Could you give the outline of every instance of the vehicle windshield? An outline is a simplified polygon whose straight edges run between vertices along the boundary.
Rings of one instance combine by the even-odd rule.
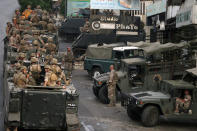
[[[144,53],[143,50],[137,50],[139,49],[135,50],[126,50],[124,51],[125,55],[125,58],[129,58],[140,57],[144,57]]]

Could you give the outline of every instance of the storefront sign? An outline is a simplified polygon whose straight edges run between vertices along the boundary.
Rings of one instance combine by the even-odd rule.
[[[176,18],[176,26],[177,28],[189,25],[196,24],[197,24],[197,5],[194,5],[189,8],[187,8],[183,10],[181,10],[177,13]]]
[[[146,13],[147,11],[146,15],[147,17],[151,16],[165,12],[166,12],[166,3],[167,5],[166,0],[162,0],[162,1],[157,2],[146,7]]]
[[[83,9],[91,7],[90,6],[90,0],[68,0],[67,3],[67,16],[74,16],[78,15],[80,9]]]
[[[126,10],[140,10],[140,0],[91,0],[90,3],[90,8],[93,9],[111,9]]]

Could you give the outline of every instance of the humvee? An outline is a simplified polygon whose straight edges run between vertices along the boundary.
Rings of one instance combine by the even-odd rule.
[[[192,68],[194,69],[188,69],[181,80],[165,80],[161,81],[160,88],[160,90],[156,91],[146,91],[135,93],[130,93],[126,103],[128,104],[127,107],[127,112],[129,117],[135,120],[141,120],[144,126],[154,126],[158,124],[159,122],[159,117],[162,116],[167,118],[184,119],[197,119],[197,90],[196,86],[197,78],[197,68]],[[189,108],[184,109],[180,107],[179,112],[178,114],[174,113],[175,109],[176,98],[180,98],[184,99],[184,93],[185,89],[189,91],[192,99],[190,103]]]
[[[149,45],[145,43],[146,44],[141,44],[141,46],[147,56],[144,58],[138,58],[122,59],[120,63],[120,69],[117,70],[117,75],[118,73],[119,80],[117,83],[116,88],[119,93],[121,97],[122,105],[124,105],[124,99],[127,99],[127,94],[130,93],[142,91],[152,90],[154,91],[159,89],[159,84],[160,80],[179,79],[181,79],[184,71],[184,69],[188,69],[194,67],[195,65],[195,61],[191,59],[185,60],[184,57],[188,57],[187,55],[181,56],[183,55],[176,55],[182,52],[181,48],[185,47],[184,43],[178,45],[170,43],[162,45],[155,43]],[[102,103],[109,103],[109,100],[107,94],[107,82],[109,79],[109,73],[106,73],[101,75],[94,78],[93,93],[99,98]],[[153,53],[156,52],[161,54],[158,56]]]
[[[131,46],[127,46],[123,43],[114,43],[112,44],[99,46],[99,44],[91,45],[88,48],[86,52],[86,57],[84,61],[84,70],[86,70],[91,77],[95,76],[96,73],[100,73],[99,74],[108,72],[110,71],[109,69],[110,65],[114,64],[115,63],[119,63],[121,59],[131,58],[140,57],[144,58],[144,53],[142,49],[137,47]]]

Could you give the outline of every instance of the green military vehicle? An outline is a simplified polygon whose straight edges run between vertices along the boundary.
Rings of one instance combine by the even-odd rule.
[[[142,58],[144,57],[144,53],[143,50],[137,47],[131,46],[127,46],[123,43],[113,43],[115,44],[104,45],[106,44],[102,45],[99,46],[98,44],[92,45],[89,46],[86,52],[86,57],[84,61],[84,70],[87,70],[88,74],[92,77],[97,75],[95,74],[99,74],[107,72],[111,71],[109,69],[110,65],[117,63],[117,64],[119,63],[121,59],[129,58],[142,57]]]
[[[161,45],[158,43],[149,44],[145,43],[134,43],[136,44],[132,44],[132,46],[139,46],[144,50],[145,54],[145,58],[135,58],[121,59],[120,65],[120,69],[117,69],[117,73],[119,78],[119,80],[116,87],[121,97],[121,101],[123,106],[125,104],[124,100],[128,97],[128,93],[135,92],[150,90],[158,90],[159,86],[159,82],[162,80],[177,79],[181,79],[181,78],[183,74],[183,70],[194,67],[195,66],[195,62],[191,60],[187,54],[181,55],[178,54],[182,54],[182,48],[189,46],[185,43],[180,43],[179,45],[171,43]],[[109,79],[109,73],[104,73],[106,74],[101,74],[101,75],[94,78],[93,93],[98,97],[101,102],[106,104],[110,102],[109,101],[107,93],[107,82]],[[186,56],[189,59],[185,60]],[[157,55],[155,53],[156,51]],[[157,54],[159,53],[160,55]]]
[[[12,129],[16,128],[21,129],[45,130],[59,130],[76,131],[80,130],[80,125],[78,117],[78,102],[79,94],[71,82],[65,89],[63,85],[54,87],[44,86],[43,87],[41,83],[36,86],[28,85],[24,88],[20,88],[15,86],[13,79],[13,73],[17,71],[14,66],[15,62],[12,58],[14,58],[13,54],[16,54],[15,57],[17,56],[17,53],[12,50],[8,50],[8,46],[7,41],[5,41],[4,58],[4,67],[3,80],[4,85],[3,89],[4,91],[3,95],[4,101],[4,110],[5,114],[4,119],[5,123],[5,127]],[[40,74],[40,82],[44,80],[45,75],[44,64],[40,63],[42,70]],[[28,68],[30,64],[30,61],[26,60],[23,64]]]
[[[158,91],[147,91],[135,93],[130,93],[128,98],[127,101],[127,112],[130,117],[131,118],[135,120],[141,120],[144,126],[154,126],[158,124],[159,122],[159,117],[162,116],[166,118],[170,118],[192,120],[197,119],[197,90],[196,86],[197,78],[197,68],[192,68],[194,69],[187,69],[185,75],[184,75],[182,80],[165,80],[161,81],[160,86]],[[176,98],[186,99],[185,98],[184,90],[185,91],[187,90],[191,96],[191,100],[188,107],[186,108],[185,108],[181,106],[180,105],[178,114],[173,112],[175,112],[176,102]]]

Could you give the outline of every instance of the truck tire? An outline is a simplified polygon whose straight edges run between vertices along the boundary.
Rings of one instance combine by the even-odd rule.
[[[159,116],[160,114],[158,108],[154,106],[149,106],[145,107],[142,113],[141,120],[142,120],[142,124],[147,127],[151,127],[156,126],[159,122]]]
[[[127,113],[129,117],[133,120],[138,121],[140,120],[139,112],[134,109],[133,108],[131,104],[130,103],[127,107]]]
[[[99,89],[93,86],[92,90],[93,90],[94,95],[98,98],[99,98]]]
[[[91,77],[93,78],[94,77],[96,73],[98,73],[102,74],[103,73],[101,69],[99,68],[101,67],[94,67],[92,70]]]
[[[99,95],[99,100],[104,104],[109,104],[110,102],[109,98],[108,97],[108,91],[107,86],[105,86],[101,87],[101,89],[99,90],[99,94],[98,97]]]

